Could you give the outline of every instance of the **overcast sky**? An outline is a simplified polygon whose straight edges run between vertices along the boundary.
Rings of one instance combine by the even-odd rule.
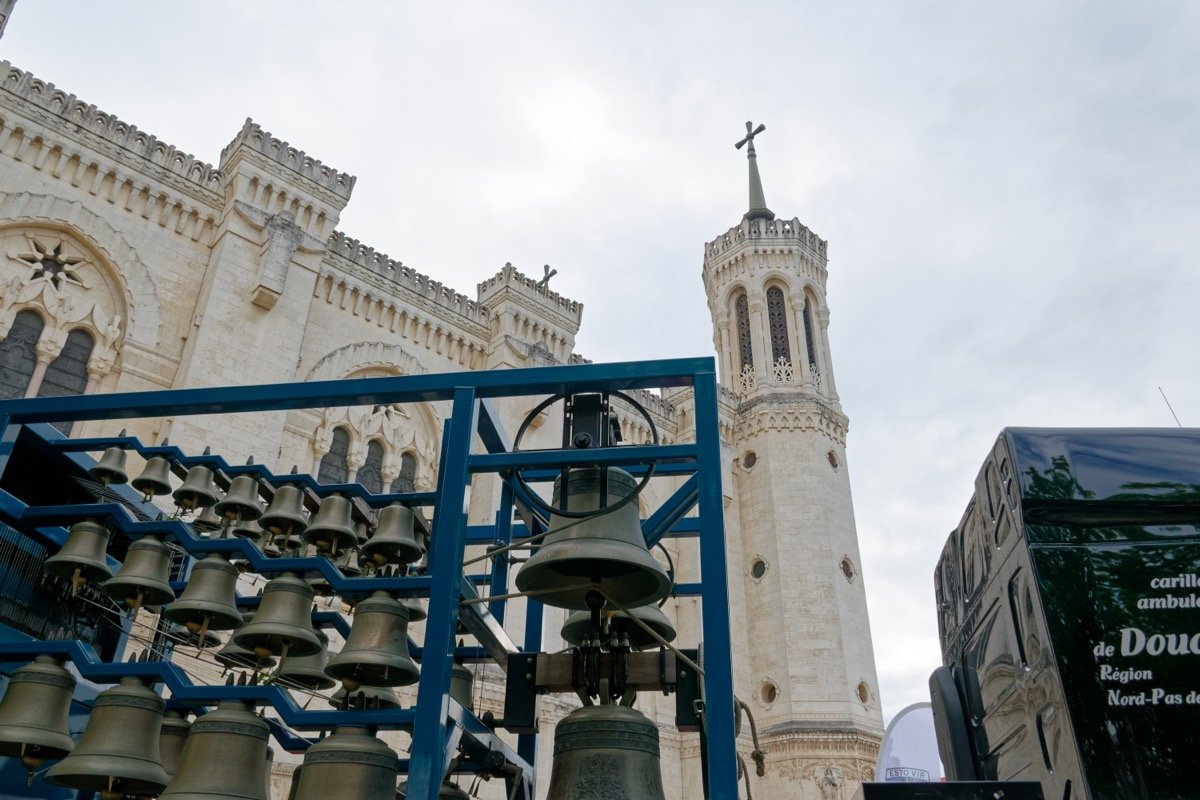
[[[756,142],[768,205],[782,218],[795,216],[828,241],[833,368],[850,423],[849,458],[885,717],[927,697],[926,676],[940,662],[931,579],[937,555],[969,499],[975,474],[1002,426],[1173,425],[1160,385],[1184,424],[1200,425],[1200,280],[1194,255],[1200,207],[1200,7],[1191,2],[903,2],[651,3],[83,2],[20,0],[0,46],[1,57],[212,164],[248,115],[274,134],[359,180],[339,229],[468,295],[507,261],[536,277],[547,262],[559,271],[551,287],[586,305],[576,351],[599,362],[712,354],[711,329],[700,278],[703,245],[738,222],[746,206],[746,164],[734,146],[748,119],[768,125]]]

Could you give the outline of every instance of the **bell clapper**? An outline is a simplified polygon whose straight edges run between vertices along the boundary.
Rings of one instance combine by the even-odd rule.
[[[27,771],[27,786],[31,786],[35,777],[39,767],[44,763],[44,759],[32,754],[25,749],[31,746],[27,743],[22,743],[20,749],[20,757],[23,765]]]
[[[74,598],[77,594],[80,587],[86,583],[86,578],[82,575],[82,571],[80,567],[76,567],[70,579],[71,587],[70,596]]]

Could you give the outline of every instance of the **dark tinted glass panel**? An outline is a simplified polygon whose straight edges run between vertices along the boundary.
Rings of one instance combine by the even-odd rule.
[[[337,427],[333,431],[330,449],[321,459],[317,476],[318,482],[327,484],[342,483],[346,482],[348,475],[347,459],[349,444],[349,437],[345,428]]]
[[[20,311],[15,317],[8,335],[0,344],[0,399],[7,399],[23,397],[36,363],[36,344],[41,334],[44,324],[40,316],[30,311]]]

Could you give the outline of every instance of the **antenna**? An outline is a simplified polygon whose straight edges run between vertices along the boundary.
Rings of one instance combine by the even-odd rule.
[[[1183,427],[1178,417],[1174,411],[1161,386],[1159,386],[1158,389],[1163,398],[1165,403],[1176,422],[1178,427],[1182,428]]]

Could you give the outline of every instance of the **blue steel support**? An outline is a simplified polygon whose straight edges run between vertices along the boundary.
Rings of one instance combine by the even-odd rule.
[[[525,638],[523,644],[523,652],[530,653],[536,653],[541,652],[544,606],[540,601],[530,598],[526,598]],[[518,734],[518,755],[528,763],[536,770],[537,741],[535,734]]]
[[[448,741],[447,716],[449,709],[448,694],[461,587],[461,581],[438,581],[431,587],[422,666],[413,732],[407,796],[412,800],[436,800],[450,755],[446,752]],[[443,448],[438,490],[438,500],[431,539],[430,573],[445,575],[461,575],[470,477],[468,469],[470,449],[476,430],[476,395],[471,387],[461,387],[455,392],[451,417]]]
[[[501,547],[511,544],[513,527],[513,493],[509,484],[505,481],[501,488],[499,507],[496,516],[494,544]],[[508,594],[509,550],[493,556],[492,563],[490,593],[493,596]],[[505,617],[506,601],[494,600],[489,603],[489,610],[498,623],[503,627]]]
[[[699,546],[703,589],[702,617],[705,657],[705,719],[708,741],[708,776],[709,800],[738,800],[731,641],[721,478],[720,448],[717,412],[717,386],[715,372],[697,374],[694,386],[695,395],[698,459],[700,470],[699,503],[701,530]]]

